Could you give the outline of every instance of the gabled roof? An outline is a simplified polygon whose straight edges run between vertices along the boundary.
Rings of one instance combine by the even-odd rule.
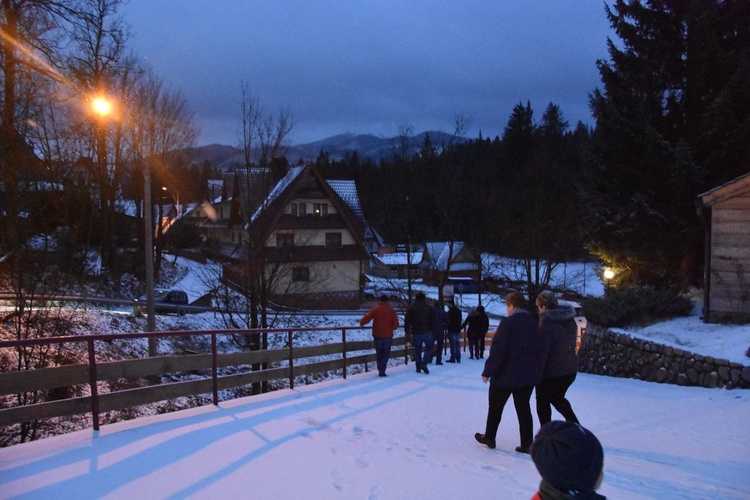
[[[739,195],[750,192],[750,172],[742,176],[736,178],[724,184],[699,195],[699,197],[703,206],[710,206],[736,196]]]
[[[360,219],[364,220],[364,215],[362,211],[358,194],[354,180],[327,180],[327,182],[331,187],[342,199],[345,202],[351,207],[354,212]]]
[[[452,255],[451,252],[451,242],[430,242],[426,243],[426,257],[429,261],[430,267],[434,269],[445,270],[448,268],[449,257],[451,260],[455,259],[464,246],[464,243],[455,241],[453,244]]]
[[[251,237],[251,245],[252,251],[259,251],[276,226],[287,204],[292,200],[303,185],[305,180],[312,179],[326,196],[336,211],[342,218],[347,229],[352,235],[362,252],[367,255],[362,240],[365,230],[365,223],[331,186],[325,180],[313,166],[298,166],[290,169],[286,176],[279,181],[268,196],[252,216],[248,226],[248,231]]]

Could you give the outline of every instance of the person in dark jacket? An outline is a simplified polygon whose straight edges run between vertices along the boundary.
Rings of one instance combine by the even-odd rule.
[[[433,343],[434,341],[433,351],[436,361],[436,365],[442,365],[442,356],[444,348],[444,341],[447,324],[447,315],[444,309],[442,302],[438,300],[434,300],[434,322],[432,334],[433,334]]]
[[[427,304],[424,292],[418,292],[415,301],[407,310],[405,317],[404,328],[406,335],[412,335],[414,352],[414,358],[417,373],[421,372],[428,374],[427,362],[431,361],[433,340],[432,337],[432,332],[434,324],[434,315],[433,308]],[[424,347],[424,357],[421,355]]]
[[[529,401],[534,388],[541,380],[543,364],[543,343],[537,323],[525,308],[527,303],[525,298],[520,292],[512,292],[505,297],[507,317],[502,320],[493,339],[489,355],[485,363],[482,379],[485,383],[490,382],[488,411],[485,432],[475,434],[476,440],[492,449],[496,447],[496,436],[506,402],[512,395],[519,423],[520,445],[514,449],[521,453],[528,453],[533,439],[533,420]]]
[[[576,353],[577,327],[575,320],[575,309],[570,306],[560,306],[556,297],[550,292],[541,292],[535,301],[540,314],[540,327],[545,346],[546,359],[542,376],[542,380],[536,388],[536,404],[537,414],[541,425],[551,421],[551,405],[569,422],[579,423],[570,403],[566,398],[566,393],[576,378],[578,367],[578,359]]]
[[[467,337],[470,355],[470,359],[478,359],[483,358],[483,352],[484,340],[489,328],[489,319],[484,310],[483,306],[480,305],[468,315],[461,327],[463,330],[468,324]]]
[[[603,480],[603,462],[604,458],[602,445],[593,433],[579,425],[571,422],[553,421],[542,426],[531,446],[530,455],[542,479],[538,490],[531,500],[555,500],[578,499],[603,500],[607,498],[595,492]]]
[[[378,371],[380,377],[386,377],[387,362],[390,358],[390,354],[393,335],[394,330],[398,328],[399,324],[398,317],[395,311],[388,303],[388,296],[382,295],[378,304],[369,310],[359,321],[361,327],[373,321],[372,334],[374,341],[376,353],[376,360]]]
[[[446,362],[453,363],[460,363],[461,357],[460,344],[459,339],[462,322],[462,314],[459,308],[452,301],[447,314],[447,329],[449,338],[450,352],[450,359]]]

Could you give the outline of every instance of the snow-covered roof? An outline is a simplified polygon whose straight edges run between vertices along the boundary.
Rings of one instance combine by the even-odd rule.
[[[445,270],[448,266],[448,261],[451,256],[454,258],[460,252],[465,243],[456,241],[452,242],[452,255],[451,252],[451,242],[430,242],[426,243],[426,247],[432,269]]]
[[[262,211],[276,199],[280,194],[284,192],[291,183],[305,170],[306,166],[294,166],[287,173],[274,187],[266,199],[257,209],[251,218],[251,222],[255,221]]]
[[[331,188],[335,191],[360,219],[364,220],[364,216],[361,207],[355,181],[353,180],[327,180],[327,182]]]
[[[403,252],[395,252],[381,255],[377,257],[383,264],[391,266],[394,265],[407,265],[407,253]],[[422,251],[411,252],[411,264],[414,265],[418,264],[421,262],[423,255]]]

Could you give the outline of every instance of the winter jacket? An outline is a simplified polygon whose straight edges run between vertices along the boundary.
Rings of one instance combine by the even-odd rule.
[[[554,487],[543,479],[540,485],[539,491],[535,495],[531,497],[531,500],[573,500],[577,499],[584,500],[606,500],[606,497],[595,492],[589,492],[585,493],[577,492],[564,492]]]
[[[360,326],[364,326],[372,320],[373,321],[372,336],[376,338],[392,338],[394,330],[398,328],[399,324],[398,316],[392,307],[386,301],[382,301],[370,309],[359,321]]]
[[[482,338],[488,332],[489,326],[489,318],[485,312],[477,310],[469,314],[465,321],[461,326],[462,330],[468,323],[467,338]]]
[[[574,319],[576,314],[573,307],[567,306],[548,310],[541,313],[540,318],[540,330],[545,343],[544,350],[546,359],[543,372],[543,379],[558,377],[578,372],[578,360],[576,352],[577,325]]]
[[[437,339],[438,337],[443,338],[446,330],[448,319],[447,315],[443,307],[439,306],[433,308],[434,316],[434,321],[432,333],[434,338]]]
[[[514,314],[502,320],[493,339],[489,356],[485,363],[482,377],[490,377],[490,384],[510,388],[532,386],[537,385],[541,380],[542,371],[544,364],[543,340],[537,323],[526,310],[518,309]]]
[[[404,327],[405,333],[414,335],[432,332],[434,323],[434,315],[433,308],[423,299],[417,299],[407,310],[405,318]]]
[[[462,314],[460,310],[457,306],[453,305],[448,309],[447,315],[447,328],[448,332],[458,332],[461,330],[462,318]]]

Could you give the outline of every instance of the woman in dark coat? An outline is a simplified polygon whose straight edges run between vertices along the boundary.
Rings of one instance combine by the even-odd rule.
[[[540,314],[540,327],[545,346],[546,357],[542,380],[536,388],[536,402],[537,414],[541,425],[551,421],[551,405],[569,422],[579,423],[570,403],[566,398],[566,392],[576,378],[578,367],[578,361],[576,352],[577,326],[574,318],[576,314],[574,308],[570,306],[560,306],[555,296],[549,292],[543,292],[536,298],[536,304]]]
[[[540,383],[544,359],[543,342],[538,325],[526,309],[526,299],[520,292],[512,292],[506,296],[507,317],[502,320],[493,339],[489,355],[484,367],[482,378],[484,382],[490,382],[487,420],[484,434],[476,433],[474,439],[490,448],[495,448],[496,444],[495,440],[505,404],[512,394],[519,423],[520,446],[516,447],[517,452],[528,453],[533,440],[533,420],[529,402],[534,386]]]

